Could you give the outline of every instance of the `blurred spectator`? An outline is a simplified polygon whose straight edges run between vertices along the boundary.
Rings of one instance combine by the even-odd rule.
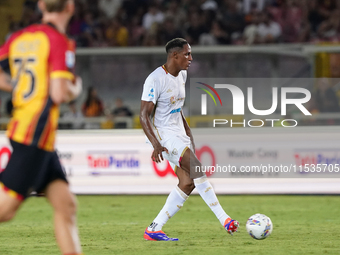
[[[316,43],[322,41],[340,41],[340,35],[339,20],[340,0],[137,0],[75,0],[75,12],[67,31],[69,36],[76,40],[78,47],[135,46],[159,46],[172,37],[184,36],[190,44],[195,45],[201,41],[204,45],[227,43],[235,44],[244,43],[248,44],[257,43],[254,38],[256,25],[258,21],[258,13],[267,12],[271,15],[270,21],[260,25],[259,32],[262,43],[270,43],[285,42],[290,43],[303,42]],[[9,27],[6,39],[18,29],[39,21],[41,15],[37,7],[37,0],[25,0],[23,8],[21,20],[17,22],[13,21]],[[216,35],[223,31],[223,36]],[[226,33],[228,37],[228,43],[226,39]]]
[[[230,36],[232,40],[234,40],[238,39],[242,35],[245,24],[244,21],[244,15],[238,11],[238,4],[236,0],[224,0],[225,6],[226,9],[224,14],[223,15],[223,22],[226,29],[226,31]]]
[[[318,0],[307,0],[308,12],[308,20],[311,26],[312,31],[316,33],[318,27],[324,19],[324,17],[320,15],[318,8]]]
[[[200,6],[201,1],[193,0],[186,0],[186,1],[184,0],[184,4],[183,1],[181,4],[186,11],[187,15],[191,15],[193,13],[200,13],[202,10]]]
[[[154,22],[148,31],[147,30],[143,41],[143,46],[159,46],[160,44],[160,34],[159,29],[160,31],[159,24]]]
[[[266,2],[266,0],[243,0],[243,9],[245,14],[247,14],[252,11],[250,10],[255,10],[259,12],[263,10]]]
[[[263,13],[261,14],[261,18],[262,22],[259,24],[258,31],[259,39],[260,43],[273,43],[278,42],[282,32],[280,26],[277,22],[273,21],[271,14],[267,13]]]
[[[262,12],[266,12],[270,13],[273,20],[278,23],[281,24],[284,22],[283,17],[283,11],[285,3],[285,0],[272,0],[272,2],[270,5],[266,6],[265,10]]]
[[[124,104],[122,99],[121,98],[117,98],[115,102],[115,107],[112,112],[112,115],[115,117],[119,117],[126,116],[131,117],[133,116],[133,112],[126,106]]]
[[[322,22],[330,18],[332,11],[336,9],[336,2],[333,0],[310,0],[308,1],[309,7],[309,19],[312,29],[313,32],[317,32],[319,27]]]
[[[75,101],[72,101],[68,103],[69,109],[69,111],[63,114],[62,119],[65,123],[61,125],[66,129],[80,129],[84,127],[84,118],[82,113],[80,112],[82,111],[77,110],[76,103]]]
[[[318,28],[317,32],[320,39],[328,41],[337,41],[340,30],[340,14],[339,10],[334,10],[329,18],[321,23]]]
[[[306,18],[302,20],[300,28],[298,34],[296,42],[309,42],[307,41],[311,40],[312,33],[311,32],[311,26],[307,19],[308,18]]]
[[[99,10],[105,14],[107,18],[111,19],[115,17],[118,11],[121,6],[122,2],[122,0],[98,0],[98,4]]]
[[[183,36],[183,35],[180,30],[175,27],[175,24],[173,18],[169,17],[165,19],[160,36],[161,40],[161,44],[164,45],[169,41],[175,38],[182,38]]]
[[[95,47],[108,47],[109,45],[109,44],[105,37],[103,29],[99,26],[96,26],[94,29],[93,39],[94,39],[92,46]]]
[[[125,128],[132,127],[133,123],[132,116],[133,118],[133,113],[128,107],[124,105],[123,101],[121,98],[117,98],[115,102],[116,107],[113,110],[111,114],[111,119],[113,116],[114,128]]]
[[[93,46],[94,40],[94,33],[96,25],[93,15],[94,14],[89,11],[87,12],[86,12],[84,16],[84,20],[81,25],[80,30],[81,28],[81,34],[78,41],[76,42],[80,45],[79,46],[85,47],[89,47]]]
[[[124,26],[119,18],[114,18],[110,23],[110,24],[106,31],[106,38],[108,41],[109,46],[127,46],[128,44],[129,34],[127,28]]]
[[[38,10],[37,5],[36,7],[36,3],[37,2],[28,0],[24,2],[24,6],[23,8],[22,15],[21,19],[20,24],[21,27],[25,27],[34,23],[40,22],[39,21],[41,17],[41,14]]]
[[[145,36],[144,41],[143,39],[143,44],[141,45],[149,47],[155,46],[159,46],[160,44],[160,40],[157,34],[151,33],[147,33]]]
[[[145,14],[148,7],[148,0],[137,0],[139,1],[133,0],[123,0],[121,8],[121,12],[125,14],[124,20],[128,20],[127,21],[134,19],[132,18],[137,16],[140,18],[142,18],[144,14]]]
[[[328,78],[321,78],[317,80],[318,84],[317,83],[318,87],[315,94],[315,103],[316,109],[320,112],[339,112],[340,108],[339,107],[339,100],[334,90],[331,86],[330,81]]]
[[[203,0],[203,2],[200,7],[203,12],[203,17],[202,15],[203,23],[204,23],[206,27],[211,28],[214,21],[217,20],[217,16],[218,4],[213,0]]]
[[[139,16],[135,16],[130,23],[129,26],[128,30],[130,35],[129,38],[129,45],[132,46],[138,46],[142,45],[144,34],[145,36],[145,30],[141,24],[141,22]]]
[[[257,15],[253,15],[252,19],[251,24],[247,25],[244,30],[243,35],[243,40],[245,44],[249,45],[254,44],[259,42],[259,37],[258,30],[260,22],[260,14],[255,14]]]
[[[203,33],[207,33],[209,32],[205,26],[201,23],[201,19],[200,18],[199,13],[192,13],[191,16],[190,20],[190,24],[186,31],[186,39],[190,45],[195,45],[199,43],[199,38]]]
[[[149,30],[154,23],[158,23],[159,24],[163,22],[164,20],[164,14],[161,12],[156,4],[150,4],[149,7],[148,11],[143,17],[143,27],[147,30]]]
[[[336,1],[334,0],[318,0],[318,7],[317,9],[319,14],[324,20],[329,18],[334,10],[335,10],[337,6],[336,5]]]
[[[133,114],[131,110],[126,106],[125,107],[123,101],[121,98],[117,98],[115,102],[115,107],[112,112],[112,116],[114,119],[114,128],[120,129],[122,128],[126,128],[130,126],[132,126],[132,120]],[[121,118],[121,117],[125,117],[126,118]]]
[[[203,11],[210,10],[215,12],[216,10],[217,12],[218,7],[217,3],[213,0],[204,0],[202,4],[201,3],[201,8]]]
[[[168,7],[166,12],[165,13],[165,19],[170,18],[172,18],[174,22],[176,28],[180,28],[186,21],[186,14],[184,10],[180,8],[179,4],[177,0],[172,0],[168,3]]]
[[[100,98],[98,97],[96,89],[92,87],[89,87],[86,99],[82,107],[82,112],[85,117],[96,117],[104,115],[104,109],[103,104]]]
[[[211,30],[209,34],[202,34],[200,38],[200,45],[216,45],[220,44],[222,45],[226,44],[230,44],[230,38],[228,34],[225,30],[223,26],[222,22],[218,21],[214,21],[212,25],[212,26]]]
[[[211,29],[214,22],[215,21],[217,21],[217,14],[214,10],[210,9],[206,9],[208,10],[204,10],[202,15],[201,16],[201,23],[209,30]],[[220,19],[219,20],[220,22]]]
[[[297,42],[299,35],[302,23],[303,16],[302,10],[296,0],[286,0],[282,14],[282,21],[283,21],[280,25],[282,29],[282,40],[285,42]]]
[[[76,5],[75,12],[69,24],[68,29],[68,34],[76,40],[77,40],[82,31],[82,25],[85,21],[84,22],[83,11],[83,7],[80,3],[76,2]]]
[[[6,42],[10,37],[10,36],[21,28],[19,22],[14,22],[13,20],[10,24],[9,28],[9,32],[7,34],[5,38]]]
[[[252,24],[254,19],[258,19],[258,14],[262,11],[258,11],[258,8],[257,10],[256,5],[251,5],[251,8],[250,9],[245,16],[244,21],[245,19],[245,24],[247,25]]]

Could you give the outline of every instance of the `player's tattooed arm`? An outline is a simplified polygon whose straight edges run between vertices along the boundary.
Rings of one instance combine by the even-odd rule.
[[[5,72],[1,69],[1,66],[0,69],[0,89],[7,92],[12,92],[13,88],[11,83],[11,79],[10,75]]]
[[[153,131],[152,125],[150,119],[150,117],[153,111],[155,106],[153,102],[145,101],[141,100],[140,117],[140,122],[144,131],[144,132],[153,146],[154,150],[151,157],[154,162],[158,163],[165,159],[163,158],[162,153],[164,151],[168,152],[167,148],[163,147],[159,142],[156,137]]]
[[[181,114],[184,126],[187,136],[189,136],[193,147],[193,151],[195,152],[195,145],[192,133],[191,134],[191,130],[185,118],[182,110],[181,109]]]

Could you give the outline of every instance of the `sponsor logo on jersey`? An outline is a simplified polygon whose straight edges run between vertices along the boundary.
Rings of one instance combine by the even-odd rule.
[[[148,96],[154,98],[154,90],[152,87],[149,92]]]
[[[70,51],[66,51],[65,56],[66,66],[69,68],[73,68],[75,65],[75,56],[74,52]]]
[[[181,111],[181,108],[177,108],[179,109],[175,109],[170,112],[170,114],[177,113]]]
[[[170,99],[170,103],[173,104],[174,104],[178,101],[182,101],[186,98],[182,97],[184,98],[178,98],[176,99],[173,95]]]

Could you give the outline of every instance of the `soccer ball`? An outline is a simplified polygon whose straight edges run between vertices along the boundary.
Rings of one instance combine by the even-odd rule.
[[[252,216],[247,220],[246,227],[247,231],[252,238],[259,240],[264,239],[270,235],[273,229],[273,225],[270,218],[263,214],[258,213]]]

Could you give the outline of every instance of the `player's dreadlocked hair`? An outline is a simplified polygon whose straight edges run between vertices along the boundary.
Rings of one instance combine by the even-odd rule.
[[[47,12],[62,12],[64,10],[66,3],[70,0],[42,0],[45,2],[46,6],[46,8]]]
[[[178,48],[183,49],[183,46],[189,43],[184,39],[182,38],[177,38],[170,40],[165,46],[167,54],[168,53],[173,49]]]

